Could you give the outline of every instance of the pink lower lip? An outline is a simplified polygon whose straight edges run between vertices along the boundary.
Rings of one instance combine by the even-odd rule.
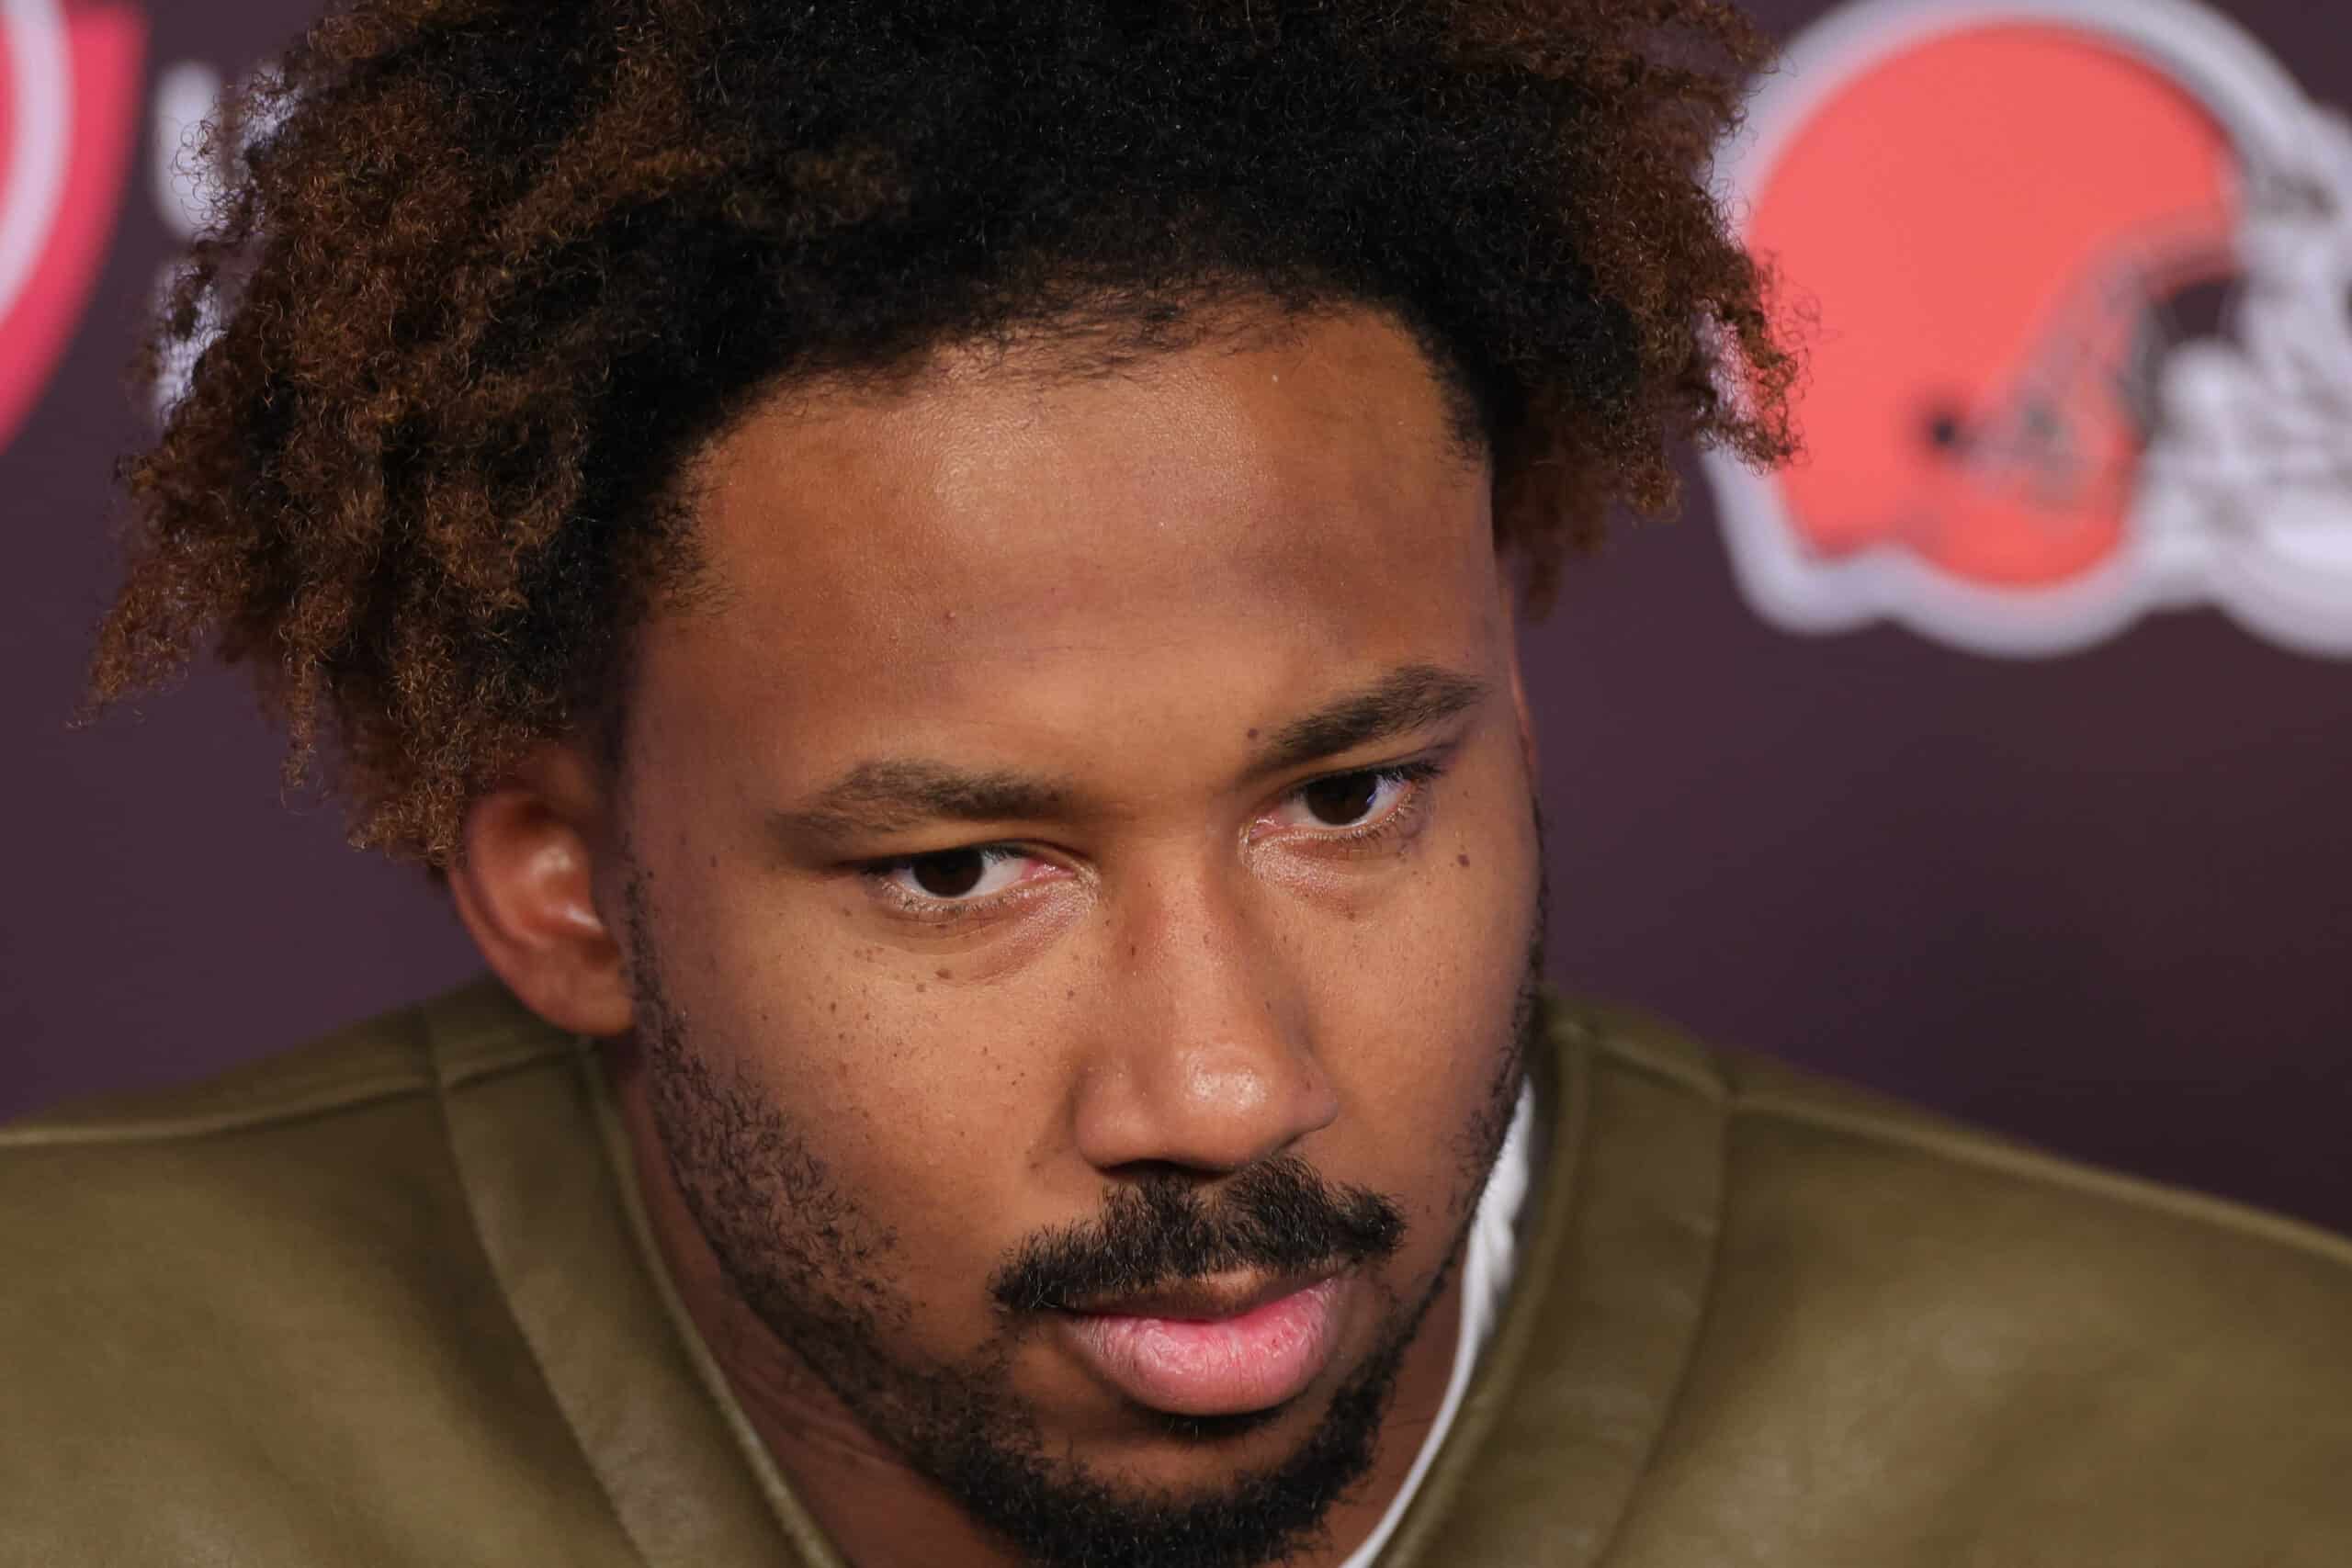
[[[1108,1314],[1071,1314],[1067,1319],[1080,1354],[1100,1373],[1138,1403],[1168,1413],[1194,1416],[1231,1415],[1267,1409],[1300,1393],[1326,1366],[1333,1351],[1337,1281],[1327,1280],[1239,1314],[1223,1319],[1188,1320]]]

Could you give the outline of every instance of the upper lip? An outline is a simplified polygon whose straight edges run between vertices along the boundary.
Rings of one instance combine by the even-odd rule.
[[[1067,1310],[1088,1314],[1131,1316],[1188,1320],[1216,1320],[1240,1315],[1328,1280],[1334,1271],[1326,1269],[1301,1273],[1270,1274],[1260,1272],[1227,1274],[1116,1297],[1094,1298],[1070,1305]]]

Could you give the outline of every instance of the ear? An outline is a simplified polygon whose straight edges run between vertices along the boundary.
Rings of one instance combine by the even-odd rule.
[[[607,843],[606,796],[593,761],[576,746],[554,742],[534,752],[501,785],[477,798],[465,815],[461,860],[448,877],[458,911],[490,966],[528,1009],[560,1030],[597,1037],[617,1036],[630,1029],[632,1011],[622,952],[594,902],[598,853]]]

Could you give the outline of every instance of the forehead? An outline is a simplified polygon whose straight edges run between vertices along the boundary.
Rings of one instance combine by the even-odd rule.
[[[951,356],[889,391],[779,399],[718,442],[698,473],[697,528],[709,596],[647,627],[647,684],[691,683],[693,700],[735,712],[729,722],[823,728],[865,739],[893,715],[1017,705],[1028,717],[1157,699],[1182,707],[1253,703],[1246,688],[1324,669],[1334,683],[1403,660],[1475,661],[1486,654],[1498,609],[1484,463],[1462,448],[1446,396],[1412,339],[1379,316],[1364,313],[1308,320],[1283,332],[1213,341],[1080,378],[1001,357]]]

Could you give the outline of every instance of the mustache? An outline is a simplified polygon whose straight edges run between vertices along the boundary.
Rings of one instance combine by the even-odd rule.
[[[1287,1275],[1381,1262],[1398,1251],[1408,1228],[1399,1204],[1363,1187],[1332,1185],[1295,1155],[1260,1161],[1230,1179],[1212,1200],[1198,1181],[1170,1172],[1155,1173],[1113,1193],[1099,1221],[1075,1224],[1042,1234],[1019,1247],[990,1279],[990,1294],[1000,1305],[1015,1314],[1069,1308],[1082,1303],[1178,1285],[1216,1273],[1250,1269]]]

